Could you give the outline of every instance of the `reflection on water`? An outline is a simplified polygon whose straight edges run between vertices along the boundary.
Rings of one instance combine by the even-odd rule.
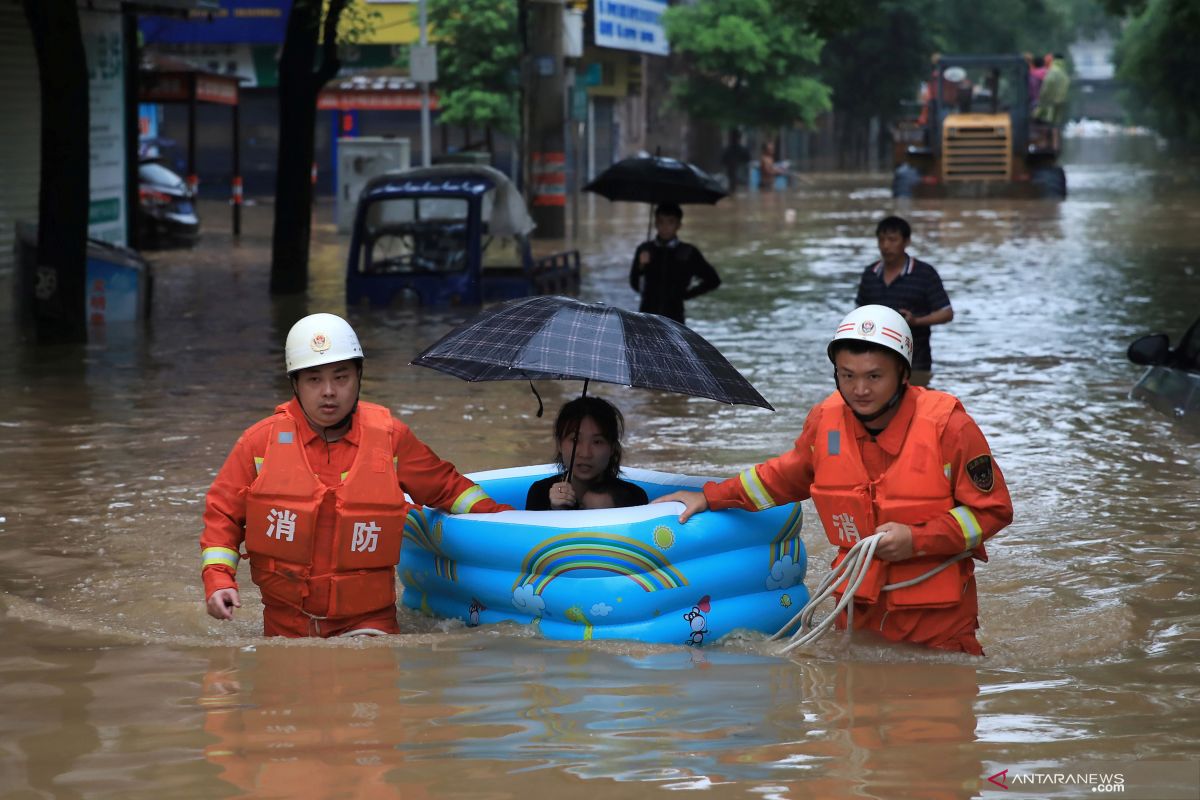
[[[152,254],[158,275],[150,330],[116,330],[85,348],[13,348],[0,367],[0,554],[1,654],[0,785],[30,796],[511,796],[592,789],[638,798],[664,788],[814,797],[971,797],[987,791],[986,775],[1023,763],[1195,758],[1200,718],[1194,667],[1200,608],[1194,576],[1200,571],[1200,439],[1127,396],[1138,371],[1123,358],[1129,340],[1152,329],[1181,334],[1200,307],[1198,172],[1193,164],[1114,163],[1089,156],[1068,169],[1071,195],[1065,203],[891,201],[882,177],[850,175],[808,176],[793,192],[730,197],[715,208],[687,208],[682,235],[700,245],[726,281],[720,291],[690,303],[689,317],[779,410],[775,413],[620,387],[596,387],[627,414],[630,465],[724,476],[790,446],[809,407],[830,390],[824,342],[851,302],[860,268],[874,259],[873,223],[894,209],[915,225],[913,253],[938,266],[956,310],[956,320],[934,332],[935,386],[958,393],[987,434],[1015,497],[1016,522],[997,538],[979,575],[985,662],[828,638],[809,655],[780,660],[760,637],[702,650],[544,643],[517,629],[470,631],[403,611],[405,634],[385,642],[267,644],[253,589],[234,623],[221,625],[202,613],[197,539],[204,492],[238,434],[288,392],[281,364],[285,330],[303,312],[343,310],[339,269],[347,240],[319,224],[310,298],[272,301],[266,296],[268,208],[247,208],[246,235],[234,245],[217,212],[195,252]],[[465,384],[407,362],[468,312],[350,309],[368,355],[363,396],[391,405],[436,450],[466,471],[541,462],[552,456],[551,432],[526,384]],[[626,273],[646,209],[589,197],[577,233],[588,264],[584,297],[633,307]],[[804,536],[818,578],[829,550],[810,513]],[[550,413],[581,388],[567,383],[539,386]],[[0,330],[11,344],[21,340],[4,304]]]

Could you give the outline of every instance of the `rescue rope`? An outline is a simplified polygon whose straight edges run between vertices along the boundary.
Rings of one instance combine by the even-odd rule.
[[[806,605],[771,637],[771,642],[787,638],[789,642],[780,649],[780,655],[818,641],[833,625],[840,614],[844,609],[847,615],[846,626],[847,631],[853,631],[853,597],[865,578],[873,561],[880,534],[873,534],[859,540],[848,552],[842,562],[825,576]],[[890,591],[914,585],[929,578],[950,566],[972,555],[972,551],[967,550],[948,559],[944,562],[915,578],[883,586],[881,591]],[[830,597],[834,595],[836,587],[844,581],[846,585],[832,612],[819,622],[813,622],[817,609]],[[787,632],[798,623],[799,627],[789,636]]]

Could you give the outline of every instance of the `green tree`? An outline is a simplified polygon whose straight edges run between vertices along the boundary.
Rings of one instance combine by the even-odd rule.
[[[827,10],[824,4],[777,0],[706,0],[692,5],[674,5],[663,14],[663,24],[673,51],[682,56],[688,71],[671,85],[673,100],[691,115],[727,126],[742,124],[761,127],[787,125],[799,120],[811,124],[818,114],[831,109],[830,88],[815,76],[822,46],[811,19],[817,12]]]
[[[870,120],[876,118],[885,126],[895,119],[914,114],[913,109],[904,107],[906,100],[915,106],[918,84],[929,75],[929,54],[934,50],[933,33],[911,3],[900,0],[875,0],[859,5],[859,16],[852,29],[836,34],[828,40],[821,56],[821,78],[833,89],[835,140],[838,144],[838,159],[841,166],[851,166],[862,162],[867,155]]]
[[[490,133],[493,129],[513,134],[518,128],[518,73],[521,48],[517,27],[518,15],[517,0],[429,0],[429,18],[438,43],[438,96],[440,108],[439,121],[448,124],[482,128],[489,131],[487,148],[491,149]]]
[[[921,0],[908,5],[929,25],[935,47],[941,52],[959,54],[1003,54],[1027,51],[1044,53],[1064,49],[1077,35],[1069,26],[1064,8],[1046,0],[973,0],[969,4],[953,0]]]
[[[1133,12],[1118,44],[1116,56],[1118,79],[1128,87],[1123,98],[1126,107],[1137,120],[1146,122],[1166,138],[1200,143],[1200,39],[1200,7],[1192,0],[1152,0],[1132,3],[1109,0],[1110,9],[1117,12]]]

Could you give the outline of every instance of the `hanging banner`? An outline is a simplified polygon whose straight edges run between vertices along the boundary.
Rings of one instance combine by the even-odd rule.
[[[89,158],[90,199],[88,237],[122,245],[127,244],[126,203],[126,172],[124,90],[124,48],[121,26],[121,18],[118,14],[87,11],[80,9],[80,20],[86,54],[89,88],[89,115],[90,119]]]
[[[219,9],[191,9],[186,17],[151,15],[140,16],[137,22],[145,44],[171,43],[244,44],[281,44],[285,37],[287,19],[294,0],[221,0]]]
[[[531,159],[532,206],[566,206],[566,185],[565,152],[534,152]]]
[[[593,5],[594,17],[594,41],[597,46],[639,52],[656,55],[669,55],[670,49],[660,17],[668,6],[667,0],[595,0]]]

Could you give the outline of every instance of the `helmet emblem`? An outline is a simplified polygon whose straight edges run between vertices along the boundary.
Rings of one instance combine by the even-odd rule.
[[[322,353],[328,350],[331,346],[331,342],[328,336],[321,332],[314,334],[310,342],[310,348],[315,352]]]
[[[870,336],[874,335],[875,329],[875,323],[871,320],[864,320],[860,326],[860,331],[863,336]]]

